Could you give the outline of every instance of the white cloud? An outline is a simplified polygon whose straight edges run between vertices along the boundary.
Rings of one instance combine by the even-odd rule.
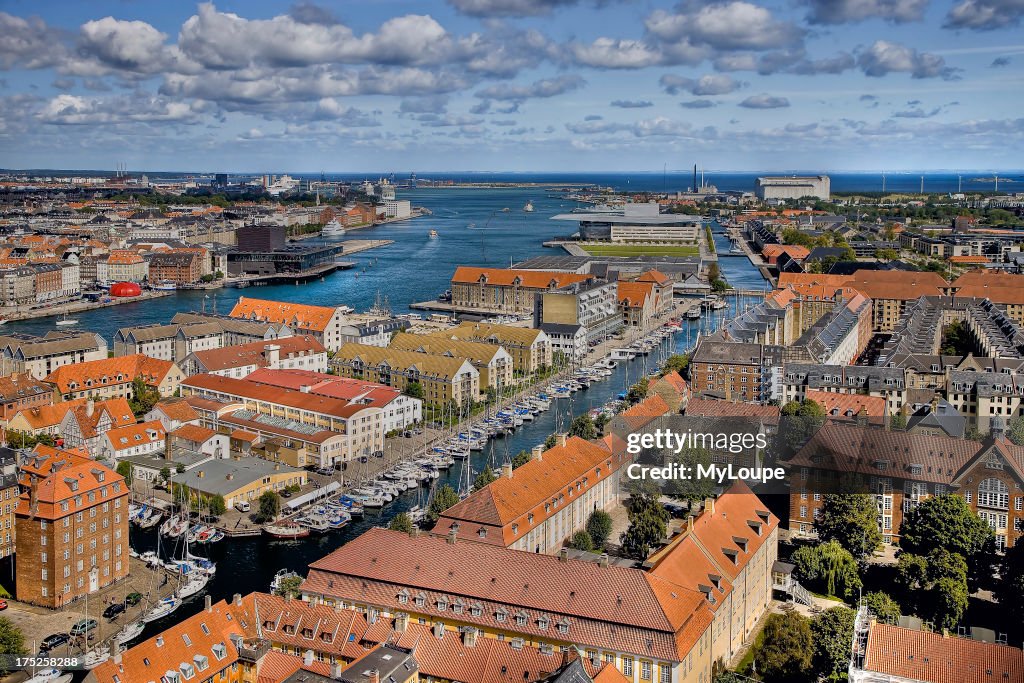
[[[578,89],[586,83],[583,78],[577,75],[565,75],[553,78],[538,80],[529,85],[498,84],[484,89],[476,93],[477,97],[490,100],[510,100],[519,101],[534,98],[547,98],[563,94]]]
[[[809,9],[807,19],[811,24],[838,24],[856,22],[874,18],[882,19],[895,23],[918,21],[922,19],[929,0],[804,0]]]
[[[67,94],[61,94],[48,101],[35,116],[43,123],[65,125],[139,123],[144,122],[186,123],[194,123],[202,110],[201,106],[143,95],[113,98],[91,98]]]
[[[989,30],[1011,27],[1019,25],[1024,14],[1024,0],[962,0],[949,10],[945,22],[945,27],[956,29]]]
[[[716,50],[764,50],[788,47],[803,40],[804,30],[792,23],[776,19],[768,9],[742,0],[734,0],[706,5],[682,6],[675,11],[655,10],[646,21],[646,27],[659,41],[670,44],[682,41],[694,46],[706,46]]]
[[[929,78],[940,77],[946,79],[953,79],[956,71],[946,66],[943,58],[937,55],[917,51],[917,50],[900,44],[882,40],[878,40],[858,55],[857,62],[865,74],[872,77],[881,77],[893,72],[903,72],[911,74],[913,78]]]
[[[743,83],[725,74],[708,74],[697,79],[667,74],[662,76],[659,82],[663,89],[669,94],[675,95],[681,92],[687,92],[696,96],[711,96],[731,93],[742,87]]]
[[[766,109],[783,108],[791,106],[787,98],[779,96],[773,96],[766,94],[761,94],[748,97],[739,103],[738,106],[753,109]]]

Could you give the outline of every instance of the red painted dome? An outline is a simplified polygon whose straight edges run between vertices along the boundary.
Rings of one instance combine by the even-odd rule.
[[[131,282],[119,282],[113,284],[110,288],[109,292],[111,296],[122,297],[133,297],[141,295],[141,288],[138,284]]]

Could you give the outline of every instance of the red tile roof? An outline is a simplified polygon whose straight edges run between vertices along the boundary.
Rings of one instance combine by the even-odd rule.
[[[839,420],[854,420],[863,411],[868,418],[874,418],[875,423],[886,416],[886,402],[884,398],[857,394],[840,394],[813,389],[806,389],[806,400],[812,400],[823,408],[827,415]]]
[[[197,360],[208,373],[249,366],[266,367],[270,364],[267,357],[267,346],[277,346],[279,350],[279,357],[283,359],[293,356],[313,355],[326,353],[326,350],[320,342],[308,335],[281,338],[268,343],[263,341],[193,352]]]
[[[284,324],[295,330],[313,330],[323,333],[337,312],[337,308],[241,297],[230,313],[230,317]]]
[[[483,279],[490,285],[509,286],[517,283],[519,287],[538,289],[560,288],[571,284],[593,280],[594,275],[549,271],[539,271],[459,266],[452,277],[451,282],[456,283],[477,284]]]
[[[942,635],[877,623],[870,626],[863,669],[873,672],[931,683],[988,683],[1024,681],[1024,651],[1016,647],[982,642],[966,638],[946,637]]]
[[[44,380],[55,385],[62,394],[77,391],[96,390],[102,387],[130,384],[136,377],[142,377],[149,386],[158,386],[174,366],[172,362],[153,358],[140,354],[130,355],[96,360],[62,366],[52,372]],[[87,387],[86,380],[91,380],[92,384]]]

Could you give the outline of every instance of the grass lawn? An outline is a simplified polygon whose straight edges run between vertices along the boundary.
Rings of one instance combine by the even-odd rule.
[[[644,255],[685,257],[699,255],[699,250],[697,246],[640,245],[636,244],[603,244],[599,245],[579,245],[588,253],[595,256],[631,256]]]

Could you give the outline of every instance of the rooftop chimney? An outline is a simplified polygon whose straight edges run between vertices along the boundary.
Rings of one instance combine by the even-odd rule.
[[[453,529],[449,531],[447,538],[447,542],[450,544],[455,544],[457,540],[457,530]]]
[[[208,594],[204,596],[204,607],[206,612],[212,612],[212,597]]]
[[[343,665],[338,662],[334,662],[331,667],[331,678],[335,680],[340,680],[342,676],[343,669]]]
[[[93,399],[89,398],[86,403],[86,415],[91,418],[93,416],[95,409],[95,403]]]
[[[568,559],[568,548],[562,547],[559,552],[559,561],[565,563]]]
[[[503,475],[508,478],[512,478],[513,474],[513,468],[511,462],[504,464],[502,468]]]
[[[311,666],[314,660],[314,653],[312,649],[307,649],[303,655],[303,660],[304,666]]]
[[[714,515],[715,509],[715,499],[710,497],[705,499],[705,503],[704,505],[705,511],[709,512],[712,515]]]
[[[598,563],[600,567],[609,567],[610,562],[609,561],[609,557],[608,553],[602,553],[599,558]]]
[[[241,606],[242,602],[242,597],[240,593],[234,593],[232,599],[235,605],[237,606]]]
[[[542,460],[544,449],[544,445],[535,445],[532,449],[532,459],[538,461]]]
[[[564,432],[555,435],[556,439],[556,446],[565,446],[568,436],[568,434]]]
[[[280,355],[280,346],[275,344],[269,344],[264,347],[264,356],[269,366],[275,366],[278,364]]]
[[[374,670],[370,671],[367,677],[367,683],[380,683],[380,675],[378,670],[374,669]]]
[[[409,621],[409,614],[401,613],[395,616],[394,628],[397,633],[404,633],[407,629]]]

